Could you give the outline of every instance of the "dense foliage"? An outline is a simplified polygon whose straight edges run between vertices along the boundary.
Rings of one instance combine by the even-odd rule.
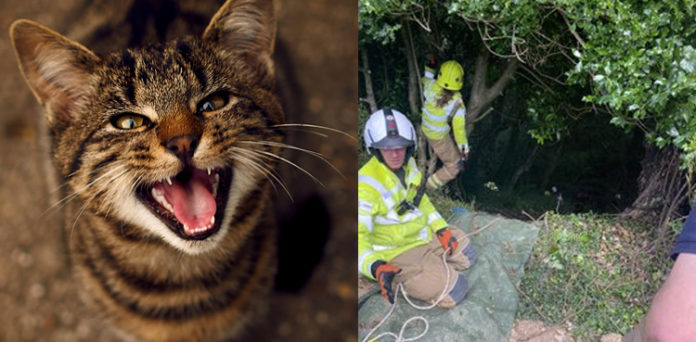
[[[626,130],[636,126],[644,132],[648,141],[661,147],[671,143],[683,151],[683,165],[692,168],[696,165],[696,97],[691,93],[696,86],[696,66],[694,1],[680,0],[658,1],[558,0],[548,1],[526,0],[507,1],[471,0],[419,1],[359,0],[359,23],[361,48],[368,48],[371,43],[399,48],[397,32],[409,24],[415,28],[424,41],[435,40],[435,46],[445,52],[451,52],[463,43],[468,48],[484,45],[497,58],[498,64],[509,58],[517,58],[526,68],[518,74],[537,87],[528,95],[526,119],[532,123],[528,129],[539,143],[554,141],[568,135],[568,124],[579,115],[591,113],[608,113],[607,121]]]

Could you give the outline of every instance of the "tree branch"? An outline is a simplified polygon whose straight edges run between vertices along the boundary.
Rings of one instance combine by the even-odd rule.
[[[369,105],[371,114],[372,113],[376,112],[378,109],[375,97],[374,92],[372,81],[371,72],[368,60],[367,49],[362,49],[361,53],[362,71],[365,84],[366,94],[366,101]]]
[[[500,95],[509,82],[513,77],[516,71],[518,63],[516,59],[508,59],[508,64],[500,77],[491,88],[487,88],[486,83],[486,78],[490,55],[487,49],[482,49],[476,60],[476,69],[474,75],[473,85],[469,100],[471,107],[467,114],[466,127],[467,135],[469,135],[473,129],[474,124],[481,111],[493,101],[496,97]]]
[[[571,33],[576,39],[580,45],[580,46],[584,46],[585,44],[584,40],[580,36],[572,26],[568,19],[567,18],[564,11],[560,10],[559,11],[559,12],[564,21],[568,27]]]
[[[405,52],[409,74],[409,80],[408,95],[410,112],[412,115],[416,115],[420,113],[419,106],[419,74],[416,66],[415,55],[413,44],[410,34],[410,25],[406,22],[404,22],[405,30],[401,30],[405,46]]]
[[[493,86],[486,91],[484,98],[485,101],[484,104],[485,105],[489,104],[494,98],[501,94],[503,90],[509,82],[513,77],[517,69],[518,61],[514,59],[510,59],[503,73]]]

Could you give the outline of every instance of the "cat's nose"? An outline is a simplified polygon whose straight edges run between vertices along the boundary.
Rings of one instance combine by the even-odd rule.
[[[186,163],[190,161],[197,146],[199,142],[200,136],[195,134],[185,134],[176,136],[170,139],[164,143],[166,149],[174,154],[181,160]]]

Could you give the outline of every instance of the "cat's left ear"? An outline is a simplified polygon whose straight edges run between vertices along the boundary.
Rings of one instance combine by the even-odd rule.
[[[76,119],[77,113],[76,107],[82,104],[87,94],[92,91],[89,81],[93,71],[99,60],[95,54],[83,46],[35,22],[23,19],[15,21],[11,26],[10,31],[11,40],[23,75],[38,101],[44,106],[48,122],[51,127],[68,124]]]
[[[229,59],[235,59],[242,58],[254,71],[262,84],[268,85],[272,84],[274,77],[274,69],[273,62],[271,57],[275,43],[276,23],[274,0],[227,0],[211,20],[203,34],[203,39],[211,42],[227,53]]]

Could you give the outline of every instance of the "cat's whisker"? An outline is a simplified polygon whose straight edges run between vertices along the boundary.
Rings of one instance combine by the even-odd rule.
[[[310,124],[288,123],[284,123],[286,124],[281,124],[269,126],[275,128],[292,127],[313,128],[325,130],[329,131],[343,135],[356,142],[358,142],[357,137],[343,131],[325,126]]]
[[[323,155],[315,151],[310,150],[287,144],[283,143],[276,142],[270,141],[240,141],[240,143],[244,143],[264,145],[277,147],[295,150],[307,153],[321,160],[327,164],[335,171],[344,179],[346,179],[345,175],[336,167]]]
[[[108,171],[104,174],[93,181],[87,184],[83,187],[76,190],[72,193],[67,195],[62,199],[54,204],[46,210],[43,214],[44,214],[53,208],[59,208],[66,204],[69,201],[76,197],[80,194],[86,191],[92,186],[106,177],[110,177],[110,173],[115,173],[121,170],[119,168],[115,168]],[[120,173],[125,173],[126,171],[125,169]]]
[[[264,158],[264,156],[256,154],[258,152],[240,147],[233,147],[230,149],[239,152],[231,158],[238,158],[239,161],[259,171],[268,179],[276,192],[278,192],[277,188],[274,183],[274,181],[280,185],[288,196],[291,202],[295,202],[285,183],[280,179],[275,170],[260,163],[259,160]],[[268,177],[272,177],[272,179]]]
[[[282,157],[270,152],[266,151],[254,151],[256,152],[284,162],[296,168],[307,175],[312,179],[318,184],[325,188],[327,187],[313,175],[310,172],[291,161],[286,158]]]
[[[64,182],[60,185],[55,188],[50,190],[49,193],[52,194],[53,194],[60,191],[62,189],[69,186],[69,184],[66,180],[66,182]]]
[[[71,200],[83,192],[87,190],[92,186],[106,177],[110,177],[110,174],[113,173],[121,172],[118,176],[128,171],[126,170],[122,170],[125,166],[123,165],[119,165],[109,170],[91,182],[80,188],[76,190],[72,193],[67,195],[57,202],[48,207],[41,215],[42,216],[46,215],[50,211],[55,209],[59,209],[66,204]],[[69,183],[65,181],[64,185],[69,185]]]
[[[79,210],[71,227],[70,234],[70,240],[72,239],[72,235],[74,231],[78,221],[80,217],[89,205],[90,203],[100,192],[96,192],[86,200]]]
[[[319,132],[305,129],[303,129],[299,127],[288,127],[288,130],[291,131],[304,133],[314,135],[319,137],[323,139],[325,139],[329,138],[329,135],[324,133]]]
[[[74,230],[80,217],[95,198],[101,194],[110,192],[110,190],[117,189],[117,187],[109,187],[109,185],[121,177],[128,172],[127,168],[114,175],[110,175],[107,181],[106,181],[101,185],[99,190],[94,192],[94,194],[87,199],[81,207],[72,225],[71,230],[70,237],[71,239]],[[92,182],[89,184],[94,184],[98,180],[109,174],[112,169]],[[121,168],[118,167],[113,170],[118,170],[124,168],[124,165],[119,165]],[[99,208],[106,204],[102,203]]]
[[[278,193],[278,189],[275,184],[276,182],[281,185],[281,186],[285,191],[291,200],[293,200],[291,195],[284,184],[273,174],[267,171],[268,169],[248,159],[238,156],[234,158],[237,159],[248,167],[250,167],[262,174],[265,178],[269,180],[271,185],[276,193]]]
[[[50,194],[53,194],[60,191],[64,188],[69,187],[70,185],[68,181],[66,181],[61,184],[55,188],[50,190]],[[92,172],[95,172],[100,171],[104,169],[109,169],[113,168],[113,166],[107,164],[94,169],[93,170]],[[66,176],[66,178],[69,178],[77,174],[80,171],[75,171]],[[51,209],[51,207],[50,206],[47,210],[47,211]],[[118,166],[121,167],[122,165]]]
[[[114,175],[108,180],[100,184],[100,191],[97,191],[96,194],[104,193],[106,198],[117,198],[120,196],[117,196],[122,189],[126,189],[129,187],[124,184],[123,186],[115,185],[111,184],[120,181],[127,184],[134,184],[133,189],[137,188],[142,181],[143,176],[141,175],[133,182],[132,182],[126,178],[125,180],[122,176],[126,174],[128,170],[124,170],[124,172]],[[112,203],[104,201],[99,204],[99,211],[103,212],[105,216],[108,216],[115,207]]]

